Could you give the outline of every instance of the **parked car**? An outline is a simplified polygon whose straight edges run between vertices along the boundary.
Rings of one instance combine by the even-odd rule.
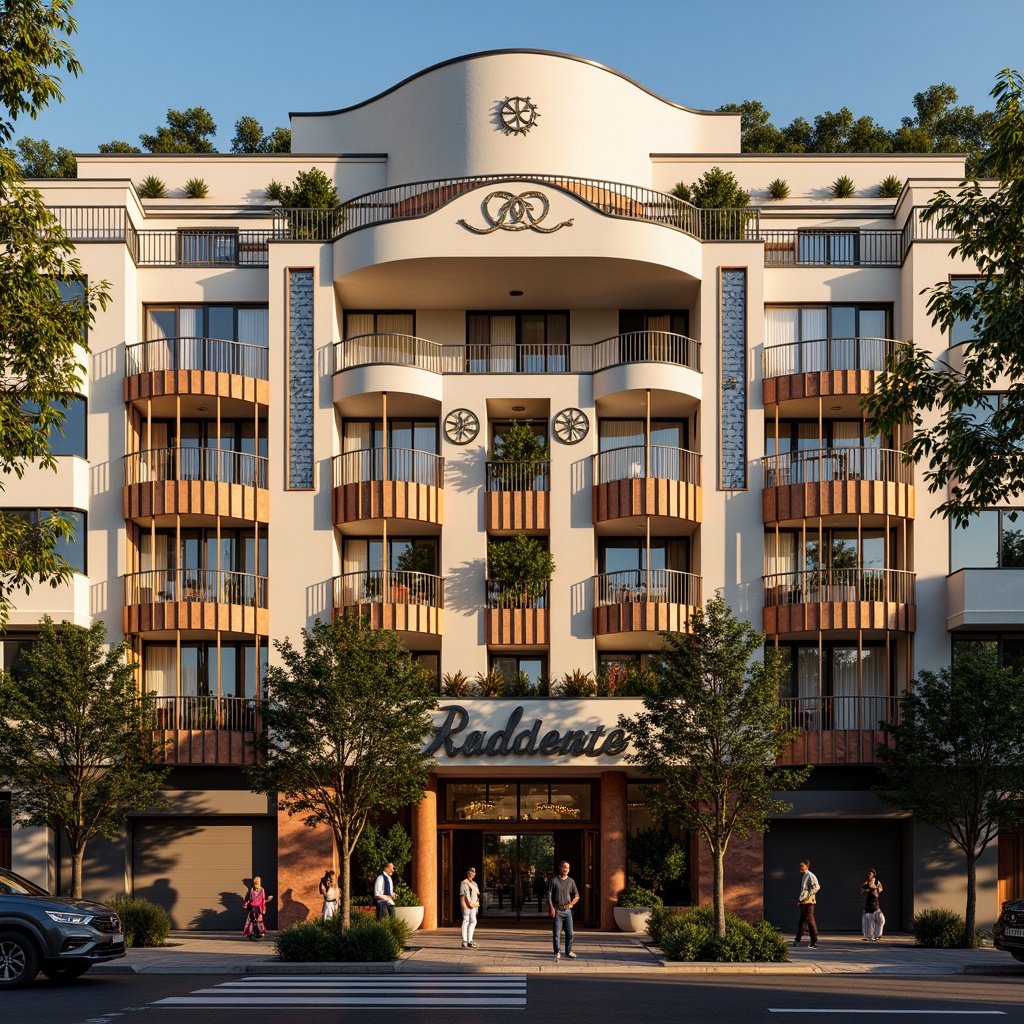
[[[95,963],[120,958],[126,955],[123,929],[118,915],[108,906],[81,900],[54,896],[33,883],[6,869],[0,869],[0,989],[20,987],[29,984],[41,970],[51,980],[70,980],[83,974]]]
[[[994,946],[998,949],[1008,952],[1018,961],[1024,963],[1024,899],[1015,899],[1004,902],[1001,907],[1001,911],[994,929]]]

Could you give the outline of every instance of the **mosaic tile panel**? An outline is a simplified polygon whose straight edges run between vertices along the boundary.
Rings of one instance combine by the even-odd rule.
[[[314,458],[313,425],[315,382],[315,360],[313,303],[314,285],[313,270],[289,270],[288,381],[288,487],[300,489],[312,488],[314,484]]]
[[[747,342],[747,273],[745,269],[722,269],[720,281],[720,308],[719,375],[720,395],[719,418],[720,450],[719,485],[721,489],[745,489],[747,485],[746,462],[747,369],[746,364]]]

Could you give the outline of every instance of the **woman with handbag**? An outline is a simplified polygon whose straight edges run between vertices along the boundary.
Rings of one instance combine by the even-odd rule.
[[[862,922],[863,941],[876,941],[881,939],[885,922],[885,918],[880,908],[879,898],[883,888],[874,868],[868,870],[866,880],[862,885],[860,891],[865,898],[865,904]]]

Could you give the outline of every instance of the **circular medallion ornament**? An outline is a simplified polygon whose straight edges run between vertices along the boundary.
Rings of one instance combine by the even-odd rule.
[[[575,444],[584,439],[589,431],[589,419],[583,411],[577,408],[567,408],[556,414],[553,421],[554,433],[561,442],[571,445]]]
[[[470,444],[477,436],[480,429],[480,423],[478,417],[470,409],[458,408],[449,412],[444,421],[444,428],[446,436],[450,442],[459,445]]]
[[[499,108],[499,115],[503,130],[506,135],[519,134],[526,134],[535,124],[539,115],[536,104],[532,103],[529,97],[515,97],[506,98]]]

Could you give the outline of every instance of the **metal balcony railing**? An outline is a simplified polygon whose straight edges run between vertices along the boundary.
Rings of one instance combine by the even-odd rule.
[[[263,488],[268,486],[268,459],[249,454],[213,448],[169,447],[130,453],[124,457],[125,486],[130,486],[155,481],[200,481]]]
[[[444,484],[444,459],[437,454],[404,448],[389,447],[358,450],[344,453],[333,457],[333,486],[338,487],[346,485],[371,481],[405,482],[442,488]]]
[[[775,267],[838,266],[900,266],[905,253],[903,232],[899,230],[854,228],[839,229],[796,228],[792,229],[761,229],[758,236],[765,241],[765,266]]]
[[[701,607],[701,577],[687,572],[663,569],[636,569],[599,574],[594,577],[594,597],[596,606],[619,605],[634,602],[665,603]]]
[[[888,339],[862,338],[833,338],[765,346],[762,353],[762,378],[772,378],[799,374],[844,370],[885,371],[888,361],[898,350],[900,342]]]
[[[204,730],[251,733],[260,731],[259,701],[253,698],[208,695],[173,696],[156,696],[153,705],[153,727],[155,731]]]
[[[267,347],[232,341],[208,338],[185,337],[153,340],[126,345],[126,376],[162,371],[207,371],[268,380],[268,351]]]
[[[548,491],[550,486],[549,472],[551,464],[547,461],[525,462],[513,462],[487,461],[486,466],[486,491],[491,492],[511,492]]]
[[[699,485],[701,481],[701,457],[699,453],[673,447],[657,445],[634,445],[602,452],[593,456],[593,479],[595,485],[621,480],[650,478],[665,479]]]
[[[396,570],[372,570],[347,573],[334,578],[334,608],[344,608],[364,604],[416,604],[439,608],[444,608],[444,577],[425,573]]]
[[[863,601],[908,604],[915,604],[915,574],[909,571],[892,569],[846,568],[822,568],[764,576],[764,606],[775,607],[791,604],[807,604]]]
[[[126,241],[126,231],[130,224],[125,207],[112,206],[53,206],[48,208],[67,236],[71,241],[114,242]]]
[[[253,230],[225,229],[181,229],[177,230],[143,230],[137,232],[137,246],[136,263],[140,266],[237,267],[265,267],[268,263],[268,242],[278,236],[273,229]]]
[[[896,724],[900,719],[901,697],[881,696],[811,696],[779,699],[789,714],[789,725],[810,732],[845,729],[876,730],[881,728],[881,723]]]
[[[540,586],[531,584],[519,585],[488,579],[486,583],[486,607],[491,610],[500,609],[546,609],[548,605],[549,585]]]
[[[264,576],[229,571],[194,569],[159,569],[126,574],[124,578],[124,600],[126,605],[157,604],[181,602],[206,602],[267,608],[268,579]]]
[[[904,464],[901,451],[870,447],[838,447],[791,452],[763,458],[765,488],[801,484],[860,480],[889,482],[909,485],[913,483],[913,466]]]

